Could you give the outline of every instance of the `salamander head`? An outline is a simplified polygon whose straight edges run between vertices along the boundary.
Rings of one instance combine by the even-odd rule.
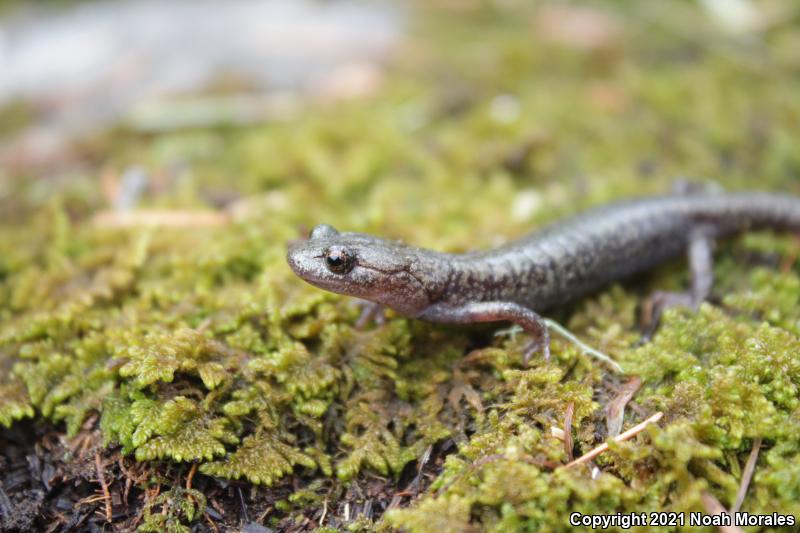
[[[296,242],[290,245],[287,255],[288,264],[296,274],[310,284],[337,293],[353,296],[386,305],[405,315],[414,316],[422,312],[430,303],[428,294],[424,285],[414,272],[419,263],[420,250],[403,244],[360,233],[340,233],[330,225],[320,224],[313,229],[308,240]]]

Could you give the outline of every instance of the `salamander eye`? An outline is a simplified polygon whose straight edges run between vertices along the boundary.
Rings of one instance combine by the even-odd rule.
[[[333,246],[325,250],[324,256],[327,268],[332,272],[339,274],[345,274],[352,270],[355,264],[355,256],[351,251],[341,246]]]

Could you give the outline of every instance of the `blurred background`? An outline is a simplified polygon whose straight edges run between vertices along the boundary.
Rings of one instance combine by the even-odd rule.
[[[227,124],[247,126],[273,120],[290,120],[296,116],[304,98],[335,98],[369,92],[379,76],[378,70],[400,37],[403,14],[390,4],[292,0],[174,1],[131,1],[111,2],[6,2],[0,21],[0,109],[5,109],[1,130],[6,134],[2,162],[22,168],[53,165],[67,155],[69,142],[121,123],[136,130],[150,132]]]
[[[286,203],[304,201],[309,190],[319,190],[322,213],[344,202],[363,206],[348,222],[358,227],[391,225],[396,196],[405,209],[435,218],[448,204],[419,202],[425,190],[452,190],[456,186],[473,195],[499,189],[496,208],[511,203],[518,222],[533,222],[540,204],[569,207],[631,193],[658,192],[676,178],[709,179],[734,188],[753,184],[781,188],[798,176],[796,133],[800,35],[797,3],[787,0],[690,0],[666,3],[482,1],[378,2],[305,0],[5,2],[0,10],[0,207],[13,220],[57,198],[78,218],[103,210],[155,205],[225,208],[241,197],[277,190]],[[463,223],[463,199],[454,199],[451,209]],[[486,239],[502,228],[488,229]],[[395,227],[406,219],[397,214]]]

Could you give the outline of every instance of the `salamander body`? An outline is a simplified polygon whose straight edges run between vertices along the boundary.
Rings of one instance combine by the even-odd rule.
[[[602,206],[556,224],[495,249],[458,254],[437,252],[365,234],[340,232],[327,225],[316,226],[307,240],[291,244],[286,259],[295,273],[307,282],[324,289],[369,300],[392,308],[402,314],[431,321],[463,323],[509,320],[520,325],[539,341],[531,350],[542,349],[548,355],[548,332],[538,313],[580,297],[614,281],[651,268],[688,250],[693,279],[692,292],[682,299],[676,294],[661,303],[695,306],[706,297],[711,284],[710,250],[715,239],[752,229],[800,230],[800,198],[763,192],[685,194],[629,200]]]

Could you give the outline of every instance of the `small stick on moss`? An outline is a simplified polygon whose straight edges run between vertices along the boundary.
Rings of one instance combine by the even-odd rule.
[[[762,442],[762,438],[760,437],[754,440],[753,445],[744,469],[740,485],[735,502],[731,509],[731,513],[736,513],[740,511],[742,505],[748,490],[754,471]]]
[[[97,494],[85,497],[81,499],[76,502],[75,506],[78,507],[99,502],[105,500],[105,496],[102,494]]]
[[[580,348],[585,353],[594,357],[610,366],[617,372],[621,374],[625,373],[621,366],[609,356],[589,346],[577,338],[577,337],[564,327],[558,323],[550,319],[545,318],[544,321],[548,327]]]
[[[92,225],[99,228],[110,228],[114,229],[121,228],[145,227],[194,228],[222,226],[228,223],[230,219],[228,215],[219,211],[203,210],[134,209],[123,211],[103,211],[96,214],[92,220]]]
[[[242,513],[245,523],[248,523],[250,521],[249,519],[246,505],[241,488],[242,487],[236,487],[240,502],[241,506]]]
[[[718,500],[714,496],[707,492],[703,492],[701,498],[704,506],[707,513],[713,515],[730,514]],[[717,527],[721,533],[744,533],[744,531],[739,527],[735,525],[726,526],[724,525],[718,525]]]
[[[204,512],[204,517],[209,524],[212,530],[216,533],[220,532],[218,528],[207,512]]]
[[[433,449],[433,445],[429,445],[419,460],[418,463],[417,473],[415,477],[406,489],[407,490],[411,489],[414,496],[418,493],[421,480],[423,473],[423,469],[430,459],[432,454]]]
[[[396,506],[399,502],[399,498],[404,497],[415,497],[419,492],[419,487],[423,473],[423,469],[430,459],[434,445],[429,445],[424,452],[418,461],[417,473],[414,479],[400,492],[396,492],[389,508],[393,508],[392,505]]]
[[[80,459],[84,459],[89,448],[92,443],[91,439],[91,435],[85,431],[81,431],[69,445],[70,450]]]
[[[642,385],[642,381],[639,377],[634,376],[620,388],[614,398],[610,401],[605,410],[606,414],[606,423],[609,437],[615,437],[620,433],[623,423],[625,407]]]
[[[621,442],[629,439],[641,432],[650,424],[655,423],[663,417],[663,412],[657,412],[649,418],[625,432],[619,435],[612,440],[615,442]],[[582,456],[564,465],[564,468],[569,468],[573,466],[587,462],[598,456],[610,448],[609,447],[608,443],[604,443],[588,452]]]
[[[323,511],[318,523],[319,527],[323,527],[328,511],[328,498],[326,497],[323,502]]]
[[[198,463],[193,463],[187,475],[186,484],[186,490],[189,491],[192,489],[192,481],[197,469]],[[187,500],[193,504],[195,500],[191,494],[187,494]]]
[[[186,487],[187,491],[192,489],[192,484],[193,478],[197,470],[198,464],[199,463],[193,463],[188,474],[187,473]]]
[[[103,474],[103,467],[100,454],[96,452],[95,455],[95,465],[99,483],[100,483],[105,503],[105,518],[109,524],[112,520],[112,501],[109,489]]]
[[[215,499],[211,498],[210,500],[211,506],[221,516],[224,517],[225,515],[225,511],[224,509]],[[269,511],[272,507],[266,507]],[[262,517],[264,516],[263,514]]]
[[[257,520],[258,525],[259,524],[263,524],[265,520],[266,517],[272,512],[273,508],[272,506],[267,506],[267,507],[259,516]]]
[[[130,490],[133,484],[133,480],[131,475],[129,471],[125,468],[124,463],[124,459],[122,455],[119,455],[117,461],[118,466],[125,478],[125,485],[123,491],[122,500],[126,509],[128,506],[128,499]]]
[[[572,432],[572,423],[574,412],[574,402],[570,402],[567,407],[564,420],[564,437],[563,441],[565,450],[567,455],[568,461],[573,461],[574,457],[573,451],[574,445],[571,432]]]

